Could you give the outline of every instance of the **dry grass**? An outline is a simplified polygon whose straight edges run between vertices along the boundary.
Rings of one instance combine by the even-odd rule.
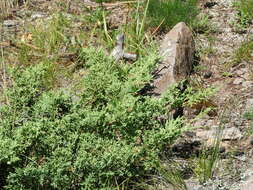
[[[0,3],[0,19],[1,19],[9,15],[11,11],[11,9],[16,8],[21,5],[25,4],[28,1],[26,0],[1,0]]]

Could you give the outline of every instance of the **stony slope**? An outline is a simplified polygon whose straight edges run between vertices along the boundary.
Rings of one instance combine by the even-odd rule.
[[[247,110],[253,107],[253,80],[252,76],[253,70],[253,60],[246,62],[241,62],[233,66],[229,64],[234,58],[235,51],[248,36],[253,35],[253,27],[252,23],[243,33],[238,33],[232,23],[236,20],[236,11],[231,0],[222,0],[210,3],[206,1],[201,1],[202,13],[208,16],[210,24],[215,30],[207,34],[197,33],[195,36],[196,48],[201,51],[199,66],[191,76],[191,80],[200,84],[204,87],[208,87],[213,86],[219,89],[212,101],[215,105],[217,109],[216,114],[203,117],[192,124],[199,128],[185,135],[179,144],[184,142],[182,146],[187,146],[192,143],[197,141],[203,144],[212,142],[217,126],[224,126],[224,133],[221,145],[223,147],[222,156],[218,164],[219,168],[216,173],[214,181],[212,181],[205,187],[201,186],[193,179],[188,180],[189,189],[209,189],[250,190],[253,185],[253,136],[248,133],[252,130],[250,121],[244,118],[243,115]],[[7,17],[1,27],[1,37],[0,46],[6,48],[7,52],[11,52],[13,47],[10,40],[12,38],[22,38],[23,27],[25,22],[33,22],[40,18],[47,19],[54,11],[53,2],[40,0],[35,2],[28,8],[23,5],[18,9],[13,9],[11,16]],[[73,1],[68,7],[70,14],[81,14],[83,8],[90,3],[89,7],[95,5],[89,1]],[[120,13],[119,17],[111,16],[111,27],[113,28],[118,26],[127,12],[117,8],[113,8],[113,13]],[[185,115],[190,119],[195,117],[193,108],[185,109]],[[1,77],[0,81],[2,85],[7,78]],[[11,61],[9,54],[5,59]],[[4,65],[2,65],[1,70],[3,76]],[[176,159],[181,159],[179,154]],[[115,21],[119,18],[123,18],[121,20]],[[196,147],[192,147],[191,151]]]

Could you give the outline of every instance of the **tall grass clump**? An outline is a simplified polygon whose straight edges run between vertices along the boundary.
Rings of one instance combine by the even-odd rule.
[[[15,41],[19,48],[18,51],[18,59],[21,64],[26,65],[37,63],[41,61],[50,60],[55,62],[60,60],[61,57],[64,57],[65,53],[67,55],[70,53],[75,53],[78,48],[78,44],[74,45],[71,41],[69,32],[71,28],[70,19],[66,18],[63,13],[56,13],[47,21],[39,21],[34,24],[27,27],[27,32],[23,35],[21,39],[15,40]]]
[[[249,109],[244,115],[244,119],[245,118],[249,120],[253,120],[253,108]]]
[[[128,22],[123,25],[122,26],[121,30],[123,31],[126,36],[125,42],[126,48],[129,51],[135,52],[137,55],[142,54],[142,55],[146,52],[142,51],[145,49],[146,43],[149,39],[148,35],[145,34],[145,30],[148,21],[147,14],[149,4],[149,0],[145,1],[138,1],[133,5],[134,7],[129,14],[130,16],[131,14],[131,22]]]
[[[149,56],[141,57],[132,65],[115,63],[110,57],[106,56],[103,50],[90,47],[81,49],[79,56],[80,63],[87,72],[80,82],[79,94],[67,93],[60,89],[54,89],[49,85],[52,81],[50,75],[52,65],[44,62],[28,66],[24,68],[12,69],[11,75],[14,83],[6,92],[9,101],[8,105],[0,105],[0,188],[11,189],[113,189],[123,187],[127,189],[134,189],[134,184],[155,172],[159,172],[160,154],[182,133],[182,119],[169,119],[168,99],[169,93],[160,99],[138,96],[139,92],[152,78],[151,74],[154,69],[157,57],[154,48],[148,48]],[[80,96],[76,100],[73,96]],[[161,121],[160,116],[166,119]]]
[[[253,119],[253,107],[250,108],[250,109],[245,112],[243,116],[244,116],[244,118],[251,121],[251,125],[248,131],[247,130],[247,134],[252,135],[253,133],[253,121],[252,123]]]
[[[253,1],[251,0],[239,0],[234,2],[234,6],[237,11],[236,18],[234,22],[232,22],[233,25],[236,32],[241,33],[245,33],[252,22],[253,16]]]
[[[248,19],[253,19],[253,1],[251,0],[240,0],[235,2],[235,7],[236,5],[238,12],[239,10],[239,14],[243,17],[248,17]]]
[[[197,6],[197,0],[184,0],[186,1],[178,0],[150,0],[147,14],[150,26],[155,27],[160,26],[160,30],[170,29],[176,24],[179,22],[184,22],[188,24],[189,24],[194,20],[198,13],[199,12]]]
[[[200,183],[203,184],[213,177],[216,167],[217,169],[217,164],[219,160],[220,156],[220,150],[221,140],[223,133],[223,127],[218,127],[216,134],[213,140],[212,147],[208,148],[209,147],[203,147],[203,150],[202,150],[197,158],[196,166],[194,169],[194,171]]]
[[[235,50],[234,61],[233,59],[234,64],[237,64],[243,61],[252,61],[253,59],[252,50],[253,52],[253,36],[251,36],[243,42],[242,43],[239,48]]]

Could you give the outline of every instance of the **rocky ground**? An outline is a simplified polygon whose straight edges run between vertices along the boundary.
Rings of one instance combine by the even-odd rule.
[[[242,33],[238,33],[235,29],[232,23],[236,18],[236,11],[233,6],[233,0],[223,0],[208,2],[210,1],[201,0],[202,14],[207,15],[210,20],[210,24],[214,27],[214,31],[208,35],[199,33],[195,35],[196,50],[202,50],[199,59],[199,63],[196,70],[191,76],[191,80],[201,84],[204,88],[212,86],[218,88],[216,95],[212,98],[212,103],[216,108],[215,114],[211,114],[198,119],[192,123],[197,128],[185,134],[174,146],[175,154],[175,158],[182,162],[182,158],[186,152],[192,153],[198,149],[200,144],[208,146],[212,144],[217,130],[220,126],[224,127],[220,150],[221,154],[215,176],[213,180],[204,185],[199,185],[195,179],[191,178],[187,179],[186,182],[190,190],[249,190],[253,189],[253,136],[249,132],[252,128],[251,122],[243,117],[246,111],[253,107],[253,61],[243,62],[232,66],[228,64],[233,60],[235,51],[246,38],[253,34],[253,24]],[[25,31],[24,27],[28,22],[32,23],[41,19],[48,19],[53,12],[54,8],[53,2],[42,0],[37,0],[28,8],[22,4],[18,9],[13,9],[9,17],[6,17],[1,26],[0,46],[7,52],[12,52],[13,46],[11,39],[16,38],[22,38]],[[111,28],[117,27],[123,21],[127,19],[125,16],[127,9],[121,9],[117,6],[108,4],[108,8],[112,7],[113,14],[110,16]],[[69,14],[80,14],[83,7],[88,6],[93,7],[97,5],[89,1],[74,1],[69,4],[68,10]],[[185,115],[191,122],[195,112],[194,108],[189,108],[184,111]],[[8,80],[4,74],[4,63],[1,66],[1,76],[0,82],[2,85]],[[12,61],[9,53],[5,61]],[[115,13],[120,15],[115,17]]]
[[[218,163],[220,171],[217,172],[216,179],[203,187],[196,187],[192,189],[225,189],[234,190],[238,189],[245,190],[250,190],[253,186],[252,166],[253,162],[252,136],[247,135],[248,131],[253,129],[250,122],[243,117],[243,114],[253,106],[253,87],[252,74],[253,62],[242,62],[237,65],[228,67],[224,66],[232,61],[235,51],[246,38],[253,33],[253,29],[252,25],[244,33],[240,33],[235,32],[232,22],[236,19],[236,10],[234,9],[232,0],[216,1],[211,7],[206,7],[206,2],[203,3],[203,13],[208,15],[211,21],[211,24],[215,26],[217,31],[210,36],[213,38],[213,45],[214,51],[210,54],[201,57],[200,65],[205,66],[203,70],[194,74],[191,78],[199,78],[205,87],[212,86],[220,88],[215,96],[214,101],[217,106],[217,115],[209,116],[205,118],[199,119],[195,122],[195,126],[202,126],[192,134],[196,140],[210,144],[215,136],[215,132],[219,126],[223,125],[224,129],[221,144],[222,158]],[[210,43],[205,35],[198,34],[196,37],[196,44],[197,48],[202,48],[206,46]],[[231,73],[227,77],[225,73]]]

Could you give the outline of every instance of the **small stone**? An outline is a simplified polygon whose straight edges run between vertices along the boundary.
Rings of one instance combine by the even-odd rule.
[[[234,152],[234,156],[240,156],[244,155],[244,152],[240,150],[238,150]]]
[[[253,98],[249,98],[251,99],[247,99],[246,104],[246,109],[247,111],[253,107]]]
[[[239,129],[235,127],[231,127],[231,128],[224,129],[223,133],[222,140],[236,140],[242,138],[242,134],[240,130]]]
[[[32,15],[31,16],[32,21],[33,20],[45,17],[47,15],[44,13],[36,13]]]
[[[236,78],[233,83],[233,84],[238,85],[242,84],[244,81],[244,79],[240,78]]]
[[[246,81],[242,83],[242,85],[244,88],[248,88],[252,86],[253,83],[250,81]]]
[[[12,27],[17,25],[19,23],[15,20],[6,20],[3,22],[3,26],[8,27]]]
[[[213,120],[210,119],[206,121],[206,126],[209,127],[214,126],[214,120]]]
[[[243,79],[247,80],[252,82],[251,78],[252,80],[252,74],[251,76],[250,72],[246,72],[245,74],[240,77],[245,78]]]
[[[214,11],[212,11],[209,13],[209,17],[214,18],[215,18],[219,17],[219,13]],[[217,22],[217,24],[218,24],[218,23]]]
[[[193,155],[195,155],[199,153],[199,148],[201,144],[199,140],[195,140],[193,141],[186,142],[181,142],[175,143],[172,147],[172,149],[171,149],[174,154],[174,155],[184,158],[189,158]]]
[[[228,33],[232,32],[233,30],[232,28],[228,28],[224,27],[226,28],[222,27],[222,25],[219,25],[221,31]]]
[[[245,180],[241,182],[240,189],[243,190],[252,190],[253,184],[253,169],[251,168],[247,171],[245,172],[249,174],[247,174],[247,179],[245,179]]]
[[[243,76],[243,73],[244,75],[247,71],[247,69],[243,68],[238,70],[235,72],[238,76]]]
[[[196,136],[201,139],[206,141],[206,143],[211,144],[212,144],[217,135],[218,129],[219,131],[218,127],[214,126],[210,129],[212,130],[201,130],[196,132]],[[222,131],[222,135],[221,140],[226,141],[241,139],[242,135],[239,129],[235,127],[230,127],[232,128],[226,128]]]
[[[237,127],[244,125],[243,124],[243,120],[239,118],[237,119],[232,123]]]
[[[204,8],[211,8],[219,3],[215,2],[211,1],[212,2],[207,2],[204,4]]]
[[[219,152],[222,153],[223,153],[227,150],[226,149],[223,145],[222,148],[221,146]]]
[[[200,119],[194,123],[194,127],[201,127],[206,126],[206,120],[202,119]]]
[[[191,138],[192,138],[196,136],[196,133],[191,131],[187,131],[186,130],[185,135]]]
[[[242,162],[246,162],[247,161],[247,157],[243,154],[245,153],[242,154],[237,157],[238,160]]]
[[[204,73],[203,77],[206,79],[207,79],[211,77],[213,73],[210,71],[208,71]]]
[[[187,190],[201,190],[202,188],[202,187],[199,183],[199,182],[193,179],[190,179],[185,181],[187,188]]]
[[[250,141],[250,145],[253,145],[253,136]]]

